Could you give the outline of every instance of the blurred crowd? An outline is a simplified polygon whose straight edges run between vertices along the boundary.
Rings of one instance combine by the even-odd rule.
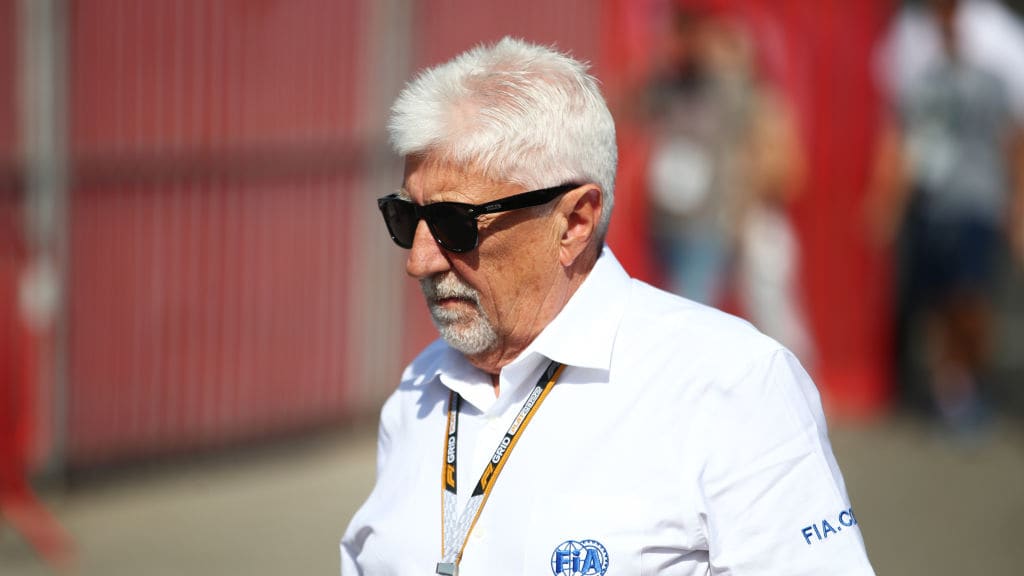
[[[789,101],[762,70],[757,38],[720,3],[680,3],[672,13],[662,57],[640,105],[652,138],[647,178],[651,208],[651,244],[666,287],[696,301],[726,308],[731,298],[754,323],[792,349],[806,363],[813,363],[813,347],[795,285],[800,249],[786,208],[803,186],[805,156]]]
[[[896,397],[901,406],[922,410],[959,434],[983,429],[993,411],[989,392],[996,285],[1009,267],[1024,265],[1024,27],[1016,14],[996,0],[924,0],[897,5],[877,48],[875,76],[885,105],[864,194],[865,234],[876,248],[892,254],[892,363]],[[734,310],[790,348],[813,370],[815,351],[800,292],[801,245],[790,216],[792,203],[803,190],[807,155],[791,97],[772,75],[770,38],[763,23],[756,30],[734,3],[706,0],[672,2],[671,16],[654,74],[635,104],[652,139],[646,179],[650,210],[650,242],[664,287],[703,303]]]
[[[882,131],[869,199],[875,240],[894,246],[898,271],[895,289],[895,345],[897,373],[905,402],[930,410],[955,429],[968,432],[986,423],[991,410],[988,389],[995,311],[993,295],[1005,257],[1024,264],[1024,28],[1012,12],[993,0],[931,0],[923,5],[909,7],[898,14],[880,52],[880,75],[892,106]],[[918,334],[923,334],[923,371],[911,361]]]

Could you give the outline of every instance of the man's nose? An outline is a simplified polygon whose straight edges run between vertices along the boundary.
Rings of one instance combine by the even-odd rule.
[[[420,220],[417,225],[407,259],[406,265],[407,275],[417,279],[423,279],[449,270],[450,266],[440,246],[430,232],[426,221]]]

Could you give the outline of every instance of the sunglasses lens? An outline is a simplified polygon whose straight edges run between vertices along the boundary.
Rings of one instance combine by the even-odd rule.
[[[396,199],[389,199],[380,203],[380,208],[389,232],[396,244],[404,248],[411,248],[418,219],[415,212],[415,206],[407,201]]]
[[[394,197],[388,197],[378,200],[378,204],[390,234],[397,245],[407,249],[412,247],[417,226],[421,217],[426,221],[433,236],[443,248],[455,252],[467,252],[473,250],[477,243],[477,227],[475,218],[470,215],[467,206],[449,203],[436,203],[423,206],[418,206],[408,201]]]
[[[466,208],[457,204],[438,203],[428,205],[429,214],[427,218],[428,224],[436,239],[445,249],[455,252],[465,252],[475,249],[477,242],[477,224],[475,219],[468,213]]]

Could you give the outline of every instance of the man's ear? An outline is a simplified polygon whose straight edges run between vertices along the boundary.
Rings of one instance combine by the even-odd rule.
[[[566,227],[561,238],[559,254],[561,264],[565,267],[569,267],[583,254],[593,241],[596,235],[603,208],[601,189],[592,184],[587,184],[567,193],[563,200],[563,204],[571,207],[566,216]]]

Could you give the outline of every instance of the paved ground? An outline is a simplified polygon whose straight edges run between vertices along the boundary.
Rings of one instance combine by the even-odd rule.
[[[56,513],[77,540],[81,557],[75,574],[90,576],[275,575],[338,574],[337,541],[348,519],[372,486],[373,431],[351,430],[302,440],[289,445],[220,457],[217,462],[187,463],[109,477],[74,487],[62,495],[47,497]],[[893,419],[870,426],[834,428],[832,437],[878,575],[924,576],[1021,573],[1024,555],[1019,523],[1024,519],[1024,427],[1000,421],[986,440],[974,444],[954,443],[915,420]],[[0,526],[0,576],[36,576],[50,573],[11,530]]]

